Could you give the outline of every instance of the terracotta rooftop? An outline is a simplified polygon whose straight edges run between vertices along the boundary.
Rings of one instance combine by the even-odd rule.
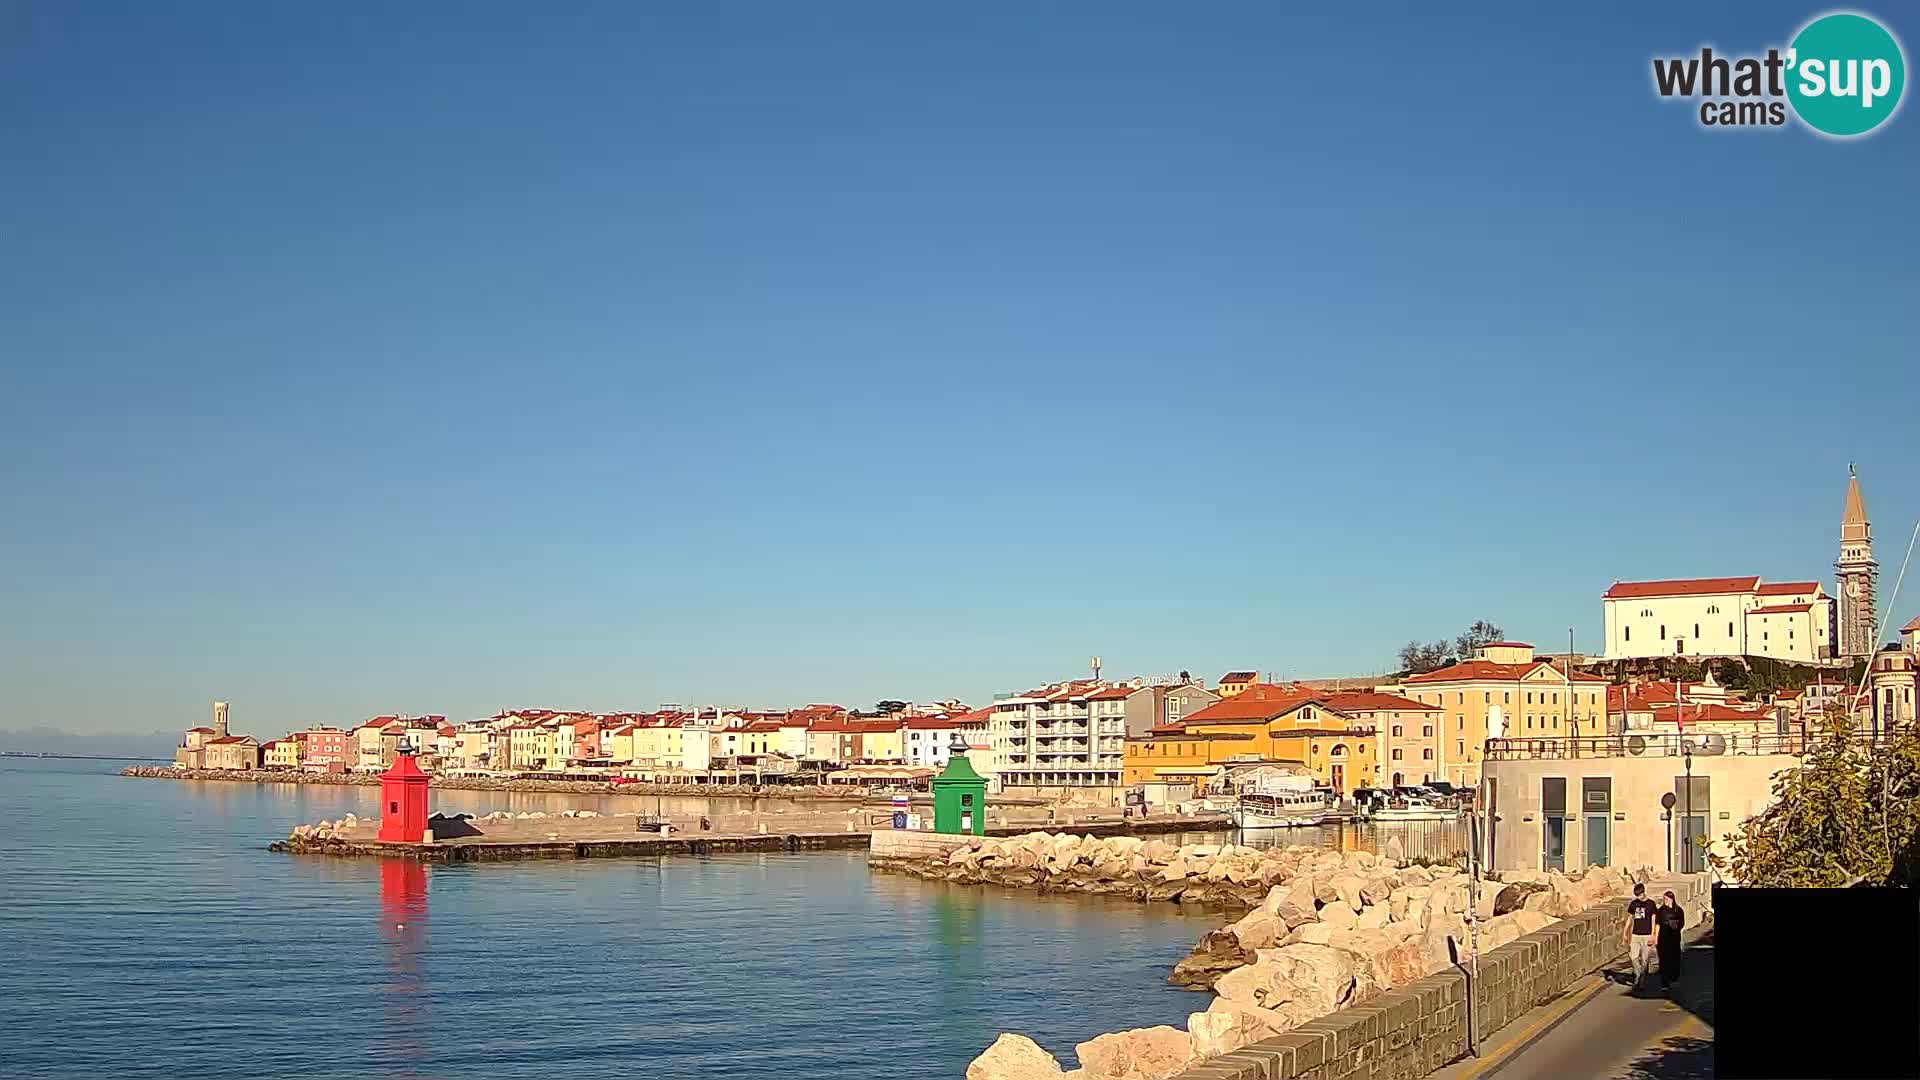
[[[1779,582],[1761,584],[1757,590],[1761,596],[1781,595],[1794,595],[1813,592],[1821,588],[1817,582]]]
[[[1248,683],[1253,682],[1258,678],[1258,673],[1253,671],[1237,671],[1227,673],[1220,678],[1220,683]]]
[[[1617,582],[1603,595],[1603,599],[1623,599],[1753,592],[1761,579],[1757,576],[1733,577],[1632,582]]]
[[[1329,692],[1323,699],[1329,708],[1342,712],[1393,710],[1441,711],[1439,706],[1415,701],[1393,694],[1370,691]]]
[[[1324,699],[1325,695],[1318,691],[1298,687],[1256,683],[1237,695],[1216,702],[1186,716],[1182,724],[1213,722],[1264,721],[1280,716],[1306,702]]]
[[[1420,684],[1461,681],[1518,681],[1544,667],[1555,671],[1557,678],[1564,678],[1557,668],[1543,660],[1537,660],[1519,663],[1500,663],[1478,659],[1460,662],[1434,671],[1408,677],[1405,681],[1410,684]],[[1604,677],[1575,671],[1570,676],[1575,683],[1603,683],[1607,681]]]

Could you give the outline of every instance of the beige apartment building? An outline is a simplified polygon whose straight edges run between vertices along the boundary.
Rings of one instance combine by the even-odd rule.
[[[1487,738],[1551,738],[1577,735],[1590,737],[1606,734],[1606,679],[1586,673],[1568,672],[1535,657],[1532,645],[1499,641],[1480,648],[1473,659],[1404,679],[1400,684],[1378,687],[1379,692],[1395,694],[1442,710],[1437,732],[1435,777],[1463,787],[1478,783]]]

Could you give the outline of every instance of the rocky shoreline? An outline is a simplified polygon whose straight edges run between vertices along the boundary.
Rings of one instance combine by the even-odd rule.
[[[967,1080],[1106,1079],[1163,1080],[1205,1061],[1447,969],[1470,951],[1472,913],[1482,954],[1597,905],[1623,903],[1634,882],[1652,879],[1652,869],[1593,868],[1578,876],[1527,872],[1475,884],[1455,865],[1417,866],[1365,852],[1339,852],[1301,846],[1261,850],[1225,845],[1174,845],[1125,837],[1102,839],[1033,833],[956,849],[943,857],[904,860],[892,869],[934,879],[1252,908],[1234,923],[1210,932],[1174,967],[1170,982],[1216,995],[1205,1011],[1190,1014],[1186,1030],[1165,1025],[1102,1035],[1076,1046],[1079,1068],[1065,1071],[1058,1060],[1023,1035],[1004,1033],[967,1068]]]
[[[849,802],[862,802],[865,793],[816,785],[740,785],[668,784],[633,782],[617,784],[599,781],[569,781],[475,777],[434,777],[433,787],[444,790],[531,792],[598,795],[737,797],[769,797]],[[349,786],[378,786],[378,774],[335,774],[272,770],[230,770],[184,769],[167,766],[133,766],[120,770],[122,776],[145,778]]]

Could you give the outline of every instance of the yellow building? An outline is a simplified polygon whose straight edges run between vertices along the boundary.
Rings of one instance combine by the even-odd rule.
[[[897,719],[854,721],[849,726],[858,728],[859,738],[859,756],[862,761],[880,763],[900,762],[905,760],[903,732],[903,721]]]
[[[274,769],[297,770],[300,765],[299,742],[297,738],[284,738],[271,741],[262,747],[263,764],[266,768]]]
[[[508,729],[508,757],[506,767],[516,770],[531,770],[548,768],[552,762],[553,730],[535,724],[521,724]]]
[[[685,734],[679,722],[674,721],[662,726],[637,726],[632,733],[633,746],[631,760],[634,767],[647,769],[680,769],[684,767],[685,758],[684,747]],[[697,736],[704,740],[708,735],[703,731]]]
[[[625,725],[608,730],[602,736],[601,754],[616,765],[630,764],[634,758],[634,735],[636,728],[632,725]]]
[[[1437,749],[1439,768],[1435,775],[1459,786],[1474,786],[1478,781],[1486,740],[1491,737],[1551,738],[1572,736],[1593,737],[1606,735],[1606,679],[1590,674],[1565,671],[1535,657],[1531,644],[1500,642],[1481,647],[1473,659],[1404,679],[1400,685],[1378,688],[1441,709]]]
[[[1344,795],[1375,783],[1377,733],[1327,705],[1327,694],[1304,688],[1256,684],[1186,717],[1180,724],[1153,728],[1145,736],[1126,740],[1122,771],[1123,783],[1132,784],[1156,780],[1180,780],[1212,775],[1220,765],[1256,762],[1283,762],[1304,766],[1318,784]]]
[[[1239,695],[1258,681],[1257,672],[1247,671],[1230,672],[1222,676],[1218,684],[1217,691],[1220,697],[1227,698]]]

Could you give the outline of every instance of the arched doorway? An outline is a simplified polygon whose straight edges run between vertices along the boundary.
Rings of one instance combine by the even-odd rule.
[[[1397,788],[1398,787],[1403,786],[1403,774],[1396,772],[1392,775],[1392,786]]]
[[[1342,796],[1346,795],[1345,774],[1345,765],[1347,754],[1346,745],[1337,743],[1329,750],[1330,768],[1330,786],[1336,794]]]

